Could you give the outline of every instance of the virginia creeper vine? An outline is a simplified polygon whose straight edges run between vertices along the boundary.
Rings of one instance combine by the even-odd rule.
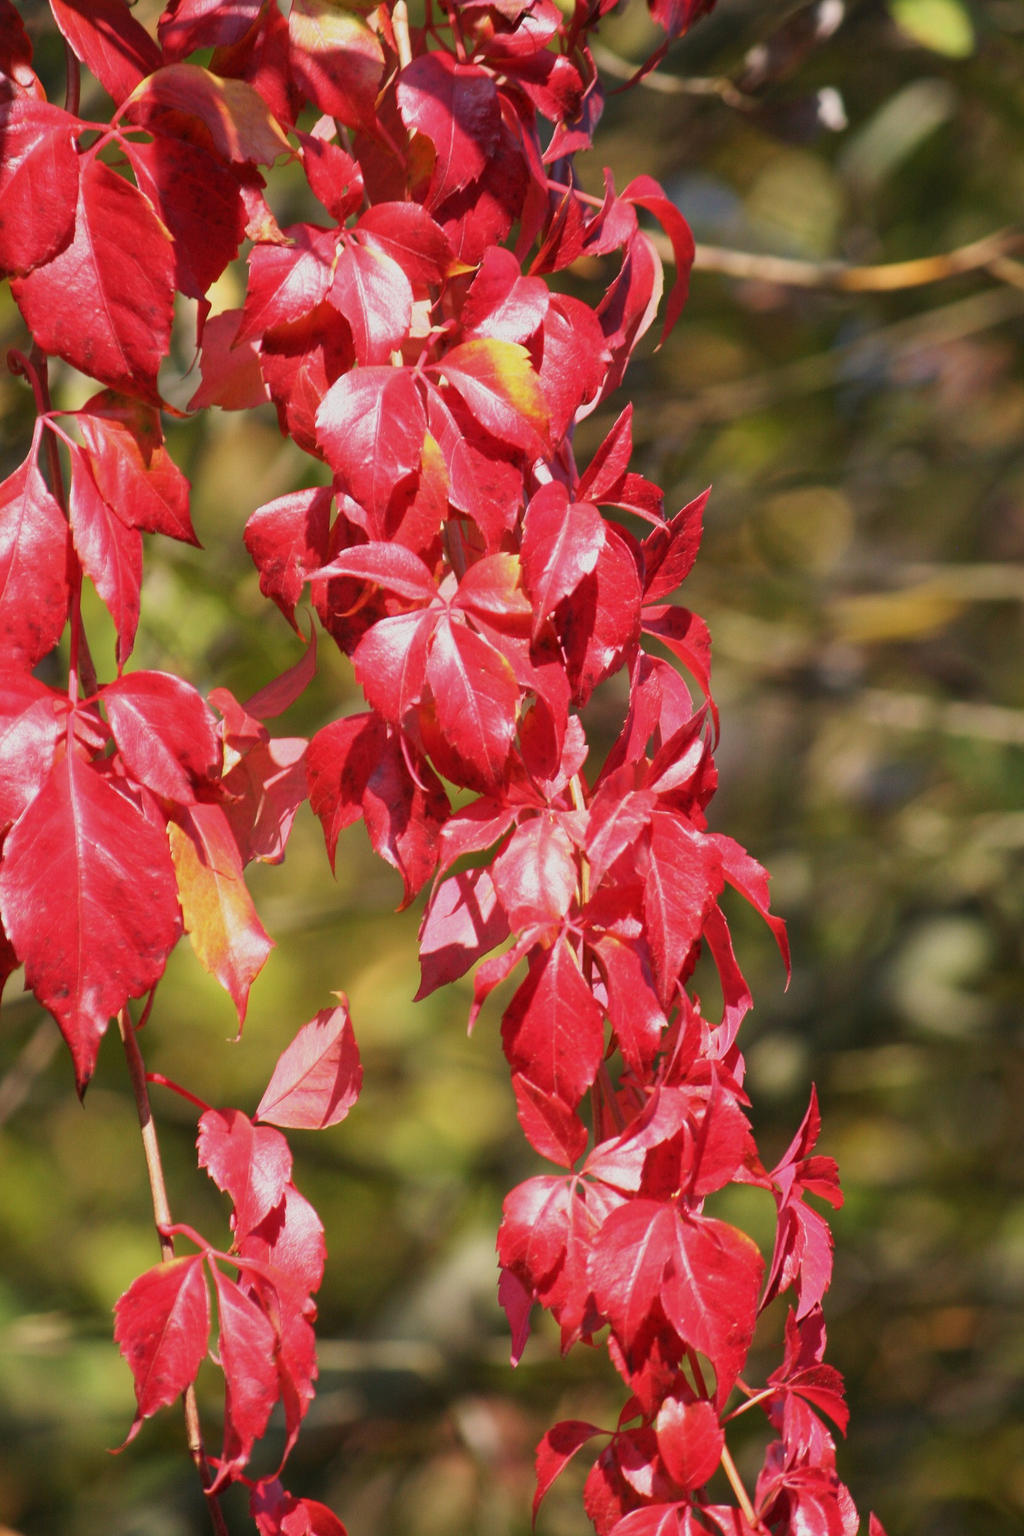
[[[357,1100],[362,1072],[344,1000],[303,1026],[280,1058],[255,1113],[208,1107],[191,1090],[147,1073],[129,1001],[152,997],[181,934],[244,1015],[250,987],[271,946],[243,882],[248,862],[281,860],[297,805],[309,796],[333,863],[340,831],[359,819],[412,900],[425,889],[420,997],[474,971],[473,1020],[500,982],[518,978],[500,1024],[522,1131],[549,1167],[508,1194],[498,1237],[500,1292],[519,1360],[537,1303],[557,1320],[564,1348],[604,1343],[625,1390],[618,1424],[557,1423],[538,1446],[536,1504],[571,1457],[597,1440],[584,1505],[599,1536],[853,1535],[859,1519],[836,1470],[832,1425],[846,1429],[841,1377],[823,1359],[832,1240],[811,1195],[839,1204],[835,1164],[813,1151],[820,1125],[815,1098],[782,1161],[765,1169],[750,1129],[737,1031],[751,1002],[719,899],[732,886],[758,910],[786,954],[764,871],[735,841],[706,829],[717,727],[705,624],[674,599],[696,556],[707,492],[667,517],[659,488],[632,469],[628,404],[585,466],[573,454],[573,427],[614,393],[662,298],[662,261],[640,215],[659,223],[675,260],[663,331],[681,312],[694,246],[683,216],[649,176],[586,196],[574,168],[601,116],[603,93],[590,45],[612,0],[432,0],[347,6],[343,0],[170,0],[151,36],[124,0],[48,0],[69,57],[64,107],[47,100],[18,7],[0,0],[0,262],[33,343],[8,361],[34,387],[37,421],[26,458],[0,486],[0,893],[2,978],[17,970],[60,1026],[83,1094],[109,1021],[116,1016],[136,1098],[162,1256],[117,1302],[115,1335],[135,1379],[134,1425],[184,1397],[188,1444],[219,1532],[223,1489],[244,1484],[260,1536],[344,1533],[336,1514],[246,1469],[275,1409],[290,1452],[315,1389],[314,1300],[326,1259],[320,1220],[294,1184],[286,1128],[336,1125]],[[281,429],[321,470],[320,483],[253,510],[244,538],[264,592],[307,646],[303,661],[244,704],[219,687],[205,700],[185,678],[130,666],[139,618],[144,532],[195,543],[187,481],[164,447],[161,412],[176,295],[193,304],[202,378],[189,410],[275,407]],[[227,1248],[173,1217],[164,1191],[148,1083],[174,1088],[198,1109],[198,1162],[233,1203]],[[307,592],[320,627],[351,661],[367,705],[304,740],[273,736],[267,725],[310,684],[317,662],[297,607]],[[778,1208],[772,1253],[704,1207],[730,1183],[767,1190]],[[622,730],[602,764],[590,750],[585,709],[595,687],[618,672],[629,680]],[[743,1376],[757,1317],[781,1294],[791,1298],[781,1361],[765,1382]],[[765,1414],[772,1436],[755,1487],[745,1487],[726,1442],[728,1423],[749,1409]],[[209,1352],[226,1380],[220,1453],[205,1448],[193,1382]],[[281,229],[274,212],[274,166],[298,166],[323,213]],[[93,584],[116,628],[116,653],[97,671],[82,616],[82,581]],[[99,386],[82,407],[51,404],[46,358],[57,357]],[[245,243],[245,303],[214,314],[206,295]],[[668,45],[714,0],[648,0]],[[548,282],[584,258],[606,273],[596,306]],[[689,984],[701,949],[718,967],[722,1017],[707,1018]],[[114,103],[109,121],[79,117],[80,62]],[[57,647],[68,660],[64,691],[36,674]]]

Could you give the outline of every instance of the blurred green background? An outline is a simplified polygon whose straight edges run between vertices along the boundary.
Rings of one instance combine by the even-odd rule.
[[[710,623],[723,728],[713,825],[742,841],[774,874],[774,903],[789,921],[795,968],[789,991],[768,935],[738,907],[732,915],[757,1006],[745,1029],[756,1131],[766,1159],[788,1143],[816,1081],[824,1115],[822,1149],[838,1157],[848,1202],[835,1221],[836,1275],[827,1303],[831,1358],[846,1374],[854,1417],[839,1467],[864,1513],[876,1507],[892,1536],[990,1536],[1024,1529],[1024,1052],[1022,1046],[1024,875],[1024,267],[1010,262],[918,290],[849,295],[697,273],[681,325],[660,353],[646,343],[621,396],[579,430],[581,463],[629,396],[634,402],[638,468],[665,485],[670,511],[712,482],[705,542],[685,597]],[[513,1374],[495,1291],[494,1235],[505,1190],[539,1168],[518,1134],[492,1007],[467,1040],[464,985],[414,1006],[417,909],[394,916],[401,888],[355,829],[344,835],[332,882],[316,824],[302,812],[284,866],[253,869],[251,887],[277,947],[256,986],[240,1043],[229,1004],[182,945],[173,957],[146,1033],[147,1062],[216,1103],[253,1109],[280,1048],[338,987],[349,993],[367,1075],[362,1099],[343,1126],[294,1138],[297,1182],[325,1219],[331,1260],[320,1300],[321,1387],[287,1475],[290,1487],[330,1502],[356,1536],[526,1536],[535,1441],[555,1416],[613,1421],[621,1395],[598,1351],[563,1360],[543,1325]],[[587,177],[658,175],[707,244],[818,261],[889,262],[950,250],[1020,220],[1024,185],[1024,9],[1017,0],[858,0],[805,57],[753,54],[787,14],[764,0],[724,0],[667,61],[676,85],[611,97]],[[182,1536],[207,1530],[175,1413],[162,1414],[117,1458],[134,1407],[129,1374],[110,1339],[113,1300],[157,1255],[125,1067],[110,1037],[82,1109],[55,1032],[13,982],[0,1037],[0,1526],[27,1536]],[[246,696],[298,658],[297,641],[263,602],[239,538],[248,513],[310,474],[267,415],[211,414],[170,427],[171,449],[195,481],[194,516],[204,553],[150,539],[137,666],[159,666]],[[194,1117],[179,1099],[155,1089],[175,1213],[215,1235],[225,1204],[194,1162]],[[302,735],[357,705],[348,666],[324,644],[322,677],[279,727]],[[32,416],[24,386],[0,374],[0,468],[6,474],[23,458]],[[601,42],[622,59],[641,60],[658,39],[636,4],[604,27]],[[583,1536],[575,1468],[543,1506],[540,1536]],[[189,397],[190,320],[183,315],[167,387],[173,400]],[[44,70],[61,71],[44,5],[24,5]],[[0,297],[0,341],[25,342],[7,290]],[[55,368],[60,403],[78,404],[83,389]],[[113,648],[96,612],[97,658],[109,671]],[[754,1475],[762,1444],[757,1434],[738,1459]],[[239,300],[237,276],[220,284],[218,308]],[[592,723],[614,729],[614,689]],[[829,0],[814,13],[825,34],[840,10]],[[215,1426],[217,1382],[203,1393]]]

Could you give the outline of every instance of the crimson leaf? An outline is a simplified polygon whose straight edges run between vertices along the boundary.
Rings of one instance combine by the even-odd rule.
[[[97,158],[87,158],[81,174],[73,239],[52,260],[11,284],[23,316],[40,347],[116,389],[157,402],[157,370],[169,344],[173,309],[174,267],[172,240],[144,195]]]
[[[127,1440],[134,1438],[143,1420],[174,1401],[194,1380],[207,1350],[210,1322],[209,1301],[202,1255],[191,1255],[157,1265],[137,1278],[116,1304],[114,1336],[133,1374],[138,1410]]]
[[[92,1074],[99,1042],[113,1013],[154,986],[181,928],[163,825],[144,813],[114,781],[70,749],[59,755],[41,790],[9,834],[0,871],[0,905],[4,926],[26,968],[26,982],[58,1021],[72,1054],[80,1093]]]
[[[362,1080],[362,1070],[346,1004],[343,1000],[339,1006],[320,1011],[316,1017],[302,1028],[280,1057],[254,1117],[282,1127],[323,1128],[338,1123],[345,1118],[358,1096]]]

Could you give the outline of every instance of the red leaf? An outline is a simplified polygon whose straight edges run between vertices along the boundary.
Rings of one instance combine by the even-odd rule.
[[[547,284],[540,278],[522,276],[519,263],[512,252],[499,245],[488,248],[467,295],[460,317],[463,331],[467,338],[475,336],[526,344],[543,323],[551,300]]]
[[[556,624],[562,631],[576,702],[584,703],[598,683],[628,662],[639,640],[641,589],[634,556],[623,535],[610,524],[605,524],[605,543],[592,572],[579,583],[571,599],[556,616]]]
[[[207,1350],[210,1322],[209,1301],[201,1254],[163,1262],[138,1277],[116,1303],[114,1336],[133,1374],[138,1410],[127,1440],[135,1437],[143,1420],[174,1401],[194,1380]]]
[[[573,846],[563,827],[548,813],[520,823],[506,848],[493,863],[494,886],[512,931],[519,931],[532,924],[559,924],[565,917],[576,893],[579,874]]]
[[[652,532],[643,542],[644,566],[644,602],[671,595],[676,591],[691,570],[701,542],[703,512],[710,493],[710,487],[680,511],[667,525]]]
[[[364,814],[368,833],[375,851],[401,873],[405,887],[405,906],[437,870],[440,834],[450,814],[449,800],[441,781],[428,762],[393,731],[388,734],[387,750],[369,778],[363,798]]]
[[[302,1028],[279,1058],[254,1117],[284,1127],[321,1129],[338,1123],[345,1118],[358,1097],[362,1081],[362,1070],[346,1003],[320,1011],[316,1017]]]
[[[274,1326],[274,1355],[278,1387],[284,1413],[286,1434],[283,1461],[294,1446],[302,1420],[314,1395],[314,1384],[317,1374],[315,1339],[311,1321],[315,1314],[315,1308],[309,1296],[297,1282],[295,1273],[276,1268],[266,1268],[238,1255],[246,1287]],[[290,1255],[304,1265],[309,1255],[304,1251]],[[289,1197],[294,1187],[288,1185],[283,1204],[286,1210],[292,1203]],[[322,1229],[319,1229],[318,1252],[322,1263]],[[283,1243],[276,1250],[279,1257],[286,1257]]]
[[[310,638],[299,661],[265,685],[249,698],[243,707],[234,700],[234,707],[248,718],[261,723],[285,713],[304,693],[316,674],[317,644],[315,630],[311,627]],[[294,750],[300,738],[269,738],[263,729],[259,733],[259,741],[275,749],[271,756],[275,758],[279,747],[281,764],[294,762]],[[251,736],[252,726],[243,725],[241,734]],[[214,690],[215,693],[232,697],[228,690]],[[227,708],[225,717],[232,712]]]
[[[157,795],[186,804],[193,802],[198,785],[211,783],[219,773],[221,746],[213,714],[193,687],[174,675],[158,672],[142,671],[123,676],[99,691],[119,752],[132,777]]]
[[[118,106],[142,79],[162,64],[160,49],[133,15],[126,0],[49,0],[54,20],[75,54],[97,78]]]
[[[252,85],[281,124],[291,130],[304,103],[290,66],[288,24],[277,5],[263,5],[259,22],[236,45],[218,47],[211,60],[213,71],[222,76],[244,79]]]
[[[223,159],[241,164],[256,162],[270,164],[281,154],[291,154],[291,147],[284,133],[258,92],[243,80],[222,78],[195,64],[175,63],[155,70],[132,92],[126,117],[158,131],[163,110],[170,109],[196,118],[209,136],[215,152]]]
[[[421,54],[402,69],[397,84],[398,110],[407,129],[421,132],[433,143],[436,157],[427,202],[433,207],[481,176],[498,142],[500,115],[498,93],[493,79],[479,66],[459,64],[449,53],[439,52]]]
[[[429,569],[419,557],[402,545],[375,541],[355,546],[338,554],[316,574],[321,577],[346,575],[372,582],[409,599],[429,602],[437,598],[437,589]]]
[[[321,785],[324,796],[320,811],[330,852],[334,852],[327,826],[338,818],[339,827],[357,819],[360,807],[374,851],[401,874],[405,888],[404,907],[436,871],[439,833],[449,811],[448,800],[439,779],[425,759],[378,719],[373,726],[360,733],[358,748],[337,786],[338,801],[330,770]],[[350,798],[354,788],[359,792],[358,806]]]
[[[653,322],[662,295],[663,273],[661,262],[649,238],[641,232],[636,232],[630,241],[620,273],[606,292],[597,312],[612,361],[606,372],[600,398],[605,399],[620,386],[635,345]]]
[[[571,1168],[586,1148],[588,1137],[587,1128],[566,1102],[556,1094],[538,1086],[521,1072],[513,1071],[512,1080],[519,1123],[530,1145],[542,1156],[562,1167]]]
[[[622,1203],[622,1196],[574,1176],[541,1175],[519,1185],[505,1198],[498,1238],[499,1261],[506,1270],[517,1275],[531,1295],[552,1311],[561,1328],[564,1350],[580,1336],[585,1320],[590,1328],[600,1325],[589,1296],[588,1262],[595,1235],[610,1211]]]
[[[382,516],[398,483],[419,467],[427,419],[410,370],[381,366],[361,368],[343,375],[332,385],[316,415],[318,435],[331,467],[343,477],[354,499]]]
[[[295,322],[312,313],[328,294],[335,255],[336,231],[308,224],[296,224],[284,229],[287,244],[256,244],[250,253],[248,287],[241,321],[235,340],[241,342],[275,327]]]
[[[446,354],[433,371],[441,374],[457,392],[476,421],[498,441],[537,458],[544,452],[549,430],[548,412],[541,387],[526,348],[516,343],[489,339],[477,339],[461,343]]]
[[[241,705],[228,688],[218,687],[210,691],[209,701],[222,716],[222,733],[225,764],[232,767],[250,750],[269,739],[269,733],[264,723],[249,712],[248,707]]]
[[[471,565],[460,581],[454,606],[475,618],[481,626],[488,626],[507,635],[524,637],[529,634],[533,608],[522,587],[522,570],[519,558],[511,553],[497,553],[484,556]]]
[[[139,619],[142,572],[142,541],[139,531],[127,526],[103,498],[92,474],[89,458],[76,444],[68,446],[72,470],[69,502],[73,540],[84,571],[91,579],[113,620],[117,636],[116,653],[119,668],[123,666],[132,651]]]
[[[694,676],[706,696],[710,699],[710,672],[711,650],[710,637],[704,621],[687,609],[671,604],[643,608],[642,621],[644,631],[659,638]],[[717,715],[712,702],[711,708],[717,725]]]
[[[169,345],[173,309],[174,265],[172,240],[142,193],[96,158],[88,158],[82,168],[73,240],[47,264],[12,282],[12,289],[23,316],[40,347],[112,387],[158,403],[157,371]]]
[[[783,1365],[769,1376],[768,1384],[776,1387],[781,1394],[794,1392],[831,1417],[841,1432],[845,1433],[849,1418],[849,1410],[844,1400],[843,1379],[839,1371],[823,1362],[826,1338],[823,1318],[819,1307],[814,1307],[800,1322],[792,1310],[787,1314],[785,1359]]]
[[[571,502],[561,482],[553,481],[541,487],[531,499],[524,518],[521,554],[525,583],[533,602],[535,639],[544,621],[596,566],[605,544],[605,524],[596,507],[586,502]]]
[[[588,412],[600,396],[610,355],[598,319],[589,306],[569,295],[552,294],[541,337],[542,349],[538,373],[551,418],[551,438],[556,442],[570,431],[575,421]]]
[[[624,1061],[642,1080],[652,1067],[667,1021],[655,991],[647,946],[625,941],[608,932],[592,947],[604,976],[609,1020]]]
[[[666,310],[661,340],[663,342],[676,322],[688,296],[690,272],[693,264],[695,249],[693,236],[685,219],[674,202],[670,201],[658,183],[648,176],[644,175],[632,180],[622,193],[622,200],[641,206],[658,220],[671,242],[675,263],[676,277]]]
[[[304,738],[275,738],[252,747],[223,779],[224,811],[233,833],[244,866],[254,860],[275,864],[283,860],[296,813],[307,797],[305,758],[308,744]]]
[[[463,856],[483,852],[499,842],[517,821],[520,808],[498,800],[482,797],[459,809],[448,820],[441,835],[441,851],[440,870],[445,873]],[[437,899],[439,887],[435,891],[432,901]]]
[[[557,1423],[544,1434],[536,1449],[536,1488],[532,1505],[534,1517],[545,1494],[570,1461],[584,1444],[598,1434],[607,1433],[596,1426],[584,1421],[571,1420]]]
[[[660,1455],[670,1476],[684,1489],[696,1489],[708,1481],[718,1467],[725,1441],[714,1405],[704,1399],[688,1402],[670,1396],[662,1403],[655,1425]]]
[[[345,1527],[327,1507],[313,1500],[295,1498],[286,1492],[277,1479],[265,1479],[254,1485],[250,1499],[250,1512],[255,1522],[259,1536],[347,1536]]]
[[[312,191],[339,225],[343,225],[351,214],[362,204],[364,191],[362,173],[358,163],[338,144],[317,134],[306,134],[299,131],[296,136],[301,146],[303,168]],[[400,205],[414,207],[418,205]]]
[[[247,218],[239,184],[224,162],[201,145],[156,132],[148,143],[126,138],[123,142],[141,190],[147,195],[174,239],[175,283],[180,291],[200,300],[234,258],[245,233]]]
[[[189,513],[189,482],[165,449],[158,410],[138,400],[103,390],[89,400],[74,418],[86,443],[93,477],[102,496],[127,526],[165,535],[198,546]]]
[[[323,1226],[310,1202],[289,1182],[285,1187],[282,1199],[238,1244],[239,1256],[273,1268],[283,1274],[305,1294],[316,1291],[321,1283],[326,1255]]]
[[[660,1503],[633,1510],[612,1526],[607,1536],[707,1536],[707,1527],[698,1518],[691,1505],[677,1502],[672,1504]],[[754,1528],[745,1520],[740,1511],[731,1508],[725,1511],[730,1524],[720,1528],[728,1531],[730,1536],[755,1536]],[[702,1506],[703,1513],[712,1513]]]
[[[92,1074],[99,1043],[110,1019],[130,997],[139,997],[156,983],[181,929],[164,831],[90,764],[70,750],[58,758],[42,789],[8,835],[0,875],[0,903],[4,927],[26,969],[26,984],[58,1021],[72,1054],[80,1093]]]
[[[409,710],[420,700],[425,678],[427,646],[435,621],[431,613],[420,610],[379,620],[363,635],[352,656],[356,675],[370,705],[392,726],[401,727]]]
[[[385,740],[385,726],[375,714],[365,713],[332,722],[312,737],[307,758],[307,770],[311,807],[321,821],[328,856],[333,872],[339,833],[362,816],[362,797]]]
[[[262,0],[170,0],[158,22],[157,30],[166,58],[175,60],[198,48],[228,46],[240,41],[252,27],[262,7]]]
[[[598,503],[613,500],[625,477],[633,449],[631,428],[633,409],[631,401],[624,408],[594,455],[580,480],[577,492],[580,497]]]
[[[61,731],[61,712],[68,707],[68,700],[47,687],[29,672],[14,668],[0,671],[0,831],[4,831],[19,817],[42,787],[51,769]]]
[[[769,912],[769,876],[766,870],[734,840],[722,834],[714,834],[713,839],[721,857],[724,879],[743,895],[761,916],[772,931],[787,969],[787,985],[791,967],[789,945],[784,921]]]
[[[12,0],[0,0],[0,68],[24,89],[30,89],[36,78],[31,68],[33,49],[23,21],[15,8]]]
[[[260,368],[276,407],[281,431],[309,454],[324,458],[317,436],[316,417],[330,385],[351,368],[354,358],[350,329],[343,318],[325,301],[301,320],[288,325],[278,326],[265,334],[260,345]]]
[[[389,255],[349,239],[339,252],[328,300],[347,320],[351,329],[357,362],[361,365],[385,364],[392,352],[400,348],[408,336],[412,315],[413,289],[402,267]]]
[[[328,0],[294,0],[288,17],[289,61],[298,85],[322,112],[354,129],[374,121],[375,105],[383,71],[384,57],[380,42],[363,17]]]
[[[201,358],[202,383],[189,402],[188,409],[194,411],[216,405],[226,410],[248,409],[269,399],[269,392],[261,371],[259,354],[253,342],[234,345],[242,314],[242,310],[227,310],[208,319],[204,327]]]
[[[444,279],[454,259],[450,243],[443,230],[418,203],[383,201],[374,204],[361,215],[356,228],[360,238],[368,245],[375,247],[395,261],[413,284],[424,285],[439,283]]]
[[[690,26],[713,8],[716,0],[649,0],[649,8],[652,18],[672,37],[681,36]]]
[[[445,615],[435,628],[426,664],[426,676],[432,692],[440,730],[464,771],[464,782],[476,788],[491,789],[501,781],[514,737],[520,692],[510,665],[499,652],[464,624],[454,623]]]
[[[644,914],[662,1002],[666,1007],[691,952],[701,936],[705,915],[723,886],[721,867],[714,845],[688,827],[682,818],[670,812],[655,810],[651,817],[649,856],[644,888]]]
[[[622,786],[613,783],[609,785],[602,784],[589,809],[586,850],[594,885],[599,884],[623,853],[635,847],[649,824],[656,798],[647,790],[621,793]]]
[[[577,961],[565,940],[560,938],[547,950],[538,950],[531,958],[529,972],[507,1008],[502,1023],[502,1041],[510,1066],[572,1108],[595,1079],[604,1050],[603,1012],[582,975]]]
[[[447,497],[453,507],[471,517],[484,535],[489,552],[497,550],[505,533],[513,527],[523,500],[523,471],[509,458],[499,456],[494,443],[472,422],[459,422],[438,388],[430,387],[428,395],[429,428],[440,449],[449,481]]]
[[[236,1243],[240,1243],[280,1202],[291,1176],[292,1158],[287,1142],[280,1132],[269,1127],[255,1125],[242,1111],[209,1109],[200,1118],[197,1142],[199,1166],[205,1168],[217,1186],[231,1198],[234,1208],[232,1227]]]
[[[423,999],[438,987],[463,975],[484,955],[508,936],[508,923],[497,901],[489,871],[481,868],[461,871],[443,882],[437,887],[426,909],[419,934],[422,981],[415,1000]]]
[[[331,487],[314,487],[284,495],[264,505],[251,515],[246,525],[244,536],[246,547],[260,574],[260,590],[274,601],[295,628],[295,608],[312,573],[326,562],[332,497]]]
[[[656,1300],[680,1341],[710,1358],[716,1374],[715,1404],[722,1407],[743,1364],[751,1340],[763,1262],[754,1242],[738,1229],[716,1219],[684,1215],[675,1205],[636,1198],[610,1214],[596,1238],[589,1273],[597,1307],[610,1321],[628,1360],[641,1336]]]
[[[0,139],[4,148],[0,163],[0,269],[9,274],[24,274],[54,258],[71,241],[74,230],[80,163],[74,144],[74,134],[84,127],[77,118],[57,107],[26,95],[0,104]]]
[[[500,1272],[498,1286],[498,1301],[506,1314],[511,1335],[510,1362],[513,1367],[518,1366],[530,1334],[530,1322],[533,1304],[533,1294],[511,1270],[504,1269]]]
[[[32,456],[0,485],[0,652],[5,662],[31,668],[51,650],[61,636],[68,615],[69,591],[66,571],[68,527],[59,505],[50,493]]]
[[[169,823],[168,830],[185,929],[200,963],[218,980],[235,1002],[240,1022],[244,1020],[250,987],[273,946],[261,924],[243,880],[241,857],[224,812],[216,805],[199,803],[179,811],[179,823]]]
[[[214,1486],[233,1480],[249,1460],[254,1441],[262,1435],[279,1395],[277,1370],[274,1356],[275,1330],[257,1303],[215,1265],[211,1265],[218,1310],[218,1353],[226,1384],[224,1436],[224,1451]]]

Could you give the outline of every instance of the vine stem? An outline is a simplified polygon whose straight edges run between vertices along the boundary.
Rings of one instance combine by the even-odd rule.
[[[81,80],[79,60],[69,44],[65,39],[65,63],[66,71],[65,110],[74,116],[78,115],[80,104]]]
[[[174,1259],[174,1239],[169,1229],[173,1226],[156,1129],[149,1099],[146,1069],[129,1011],[125,1008],[119,1012],[117,1020],[135,1100],[151,1193],[154,1220],[159,1240],[162,1262],[166,1263]],[[195,1389],[193,1383],[183,1393],[183,1404],[188,1448],[204,1492],[215,1536],[230,1536],[217,1494],[211,1491],[213,1477],[204,1446]]]
[[[412,53],[408,9],[406,0],[396,0],[392,12],[392,25],[398,50],[400,68],[406,67],[412,60]]]
[[[763,1530],[762,1524],[758,1517],[727,1446],[723,1443],[721,1455],[721,1465],[744,1516],[750,1525],[756,1530]]]

